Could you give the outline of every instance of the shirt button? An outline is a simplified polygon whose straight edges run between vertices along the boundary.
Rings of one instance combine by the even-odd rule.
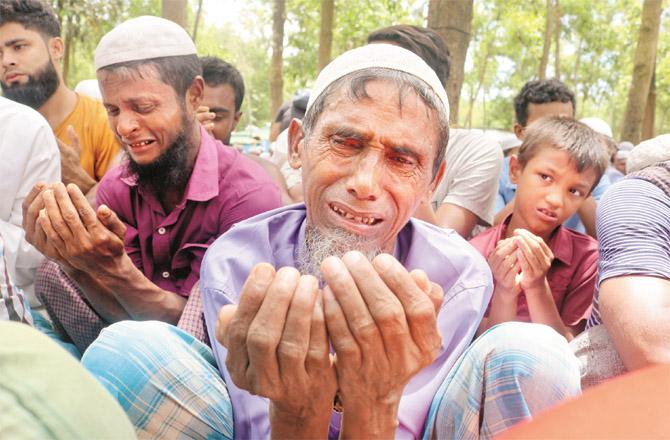
[[[167,279],[168,278],[170,277],[170,273],[168,271],[164,271],[162,274],[162,277]]]
[[[164,227],[160,227],[158,230],[158,232],[160,235],[164,235],[166,233],[166,229]]]

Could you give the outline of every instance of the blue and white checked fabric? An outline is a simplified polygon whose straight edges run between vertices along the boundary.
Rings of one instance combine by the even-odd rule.
[[[436,394],[430,409],[423,438],[454,439],[489,439],[517,423],[529,419],[534,415],[564,399],[580,393],[580,373],[577,360],[572,353],[566,340],[551,328],[540,324],[515,322],[507,322],[491,328],[472,343],[458,361]]]
[[[166,439],[184,438],[197,439],[233,439],[233,411],[226,384],[219,374],[211,349],[183,330],[165,323],[156,321],[124,321],[107,327],[83,355],[82,363],[103,385],[115,397],[134,425],[139,438]]]

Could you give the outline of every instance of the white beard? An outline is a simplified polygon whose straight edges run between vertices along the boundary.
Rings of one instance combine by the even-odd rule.
[[[330,229],[324,231],[308,225],[305,231],[305,243],[297,264],[301,274],[310,275],[314,275],[322,284],[323,280],[320,270],[320,266],[323,260],[331,256],[336,256],[341,258],[345,253],[355,250],[360,252],[370,261],[382,252],[380,248],[376,247],[371,247],[368,239],[352,233],[340,228]]]

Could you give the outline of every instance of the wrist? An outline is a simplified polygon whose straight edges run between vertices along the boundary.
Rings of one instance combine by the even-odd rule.
[[[359,399],[353,402],[344,400],[344,406],[341,431],[341,438],[394,438],[398,423],[397,417],[400,399],[399,396],[395,398],[370,402],[369,400]]]
[[[508,288],[500,285],[496,285],[493,296],[492,301],[493,301],[507,305],[510,304],[516,304],[519,292],[519,290],[515,288]]]
[[[309,414],[297,414],[292,411],[288,411],[272,402],[271,401],[269,415],[270,413],[271,435],[272,438],[327,438],[328,434],[332,406],[325,406],[322,408],[310,408]]]
[[[526,296],[532,295],[530,296],[536,295],[534,296],[545,294],[550,291],[548,283],[546,276],[545,276],[540,279],[536,281],[524,288]]]

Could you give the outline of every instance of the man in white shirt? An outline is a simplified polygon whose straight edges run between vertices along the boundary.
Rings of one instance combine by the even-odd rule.
[[[37,182],[55,183],[60,181],[60,154],[53,132],[45,119],[37,111],[0,96],[0,159],[0,233],[4,240],[4,252],[10,273],[19,287],[34,301],[33,286],[35,271],[43,256],[31,245],[26,242],[22,225],[22,202]]]

